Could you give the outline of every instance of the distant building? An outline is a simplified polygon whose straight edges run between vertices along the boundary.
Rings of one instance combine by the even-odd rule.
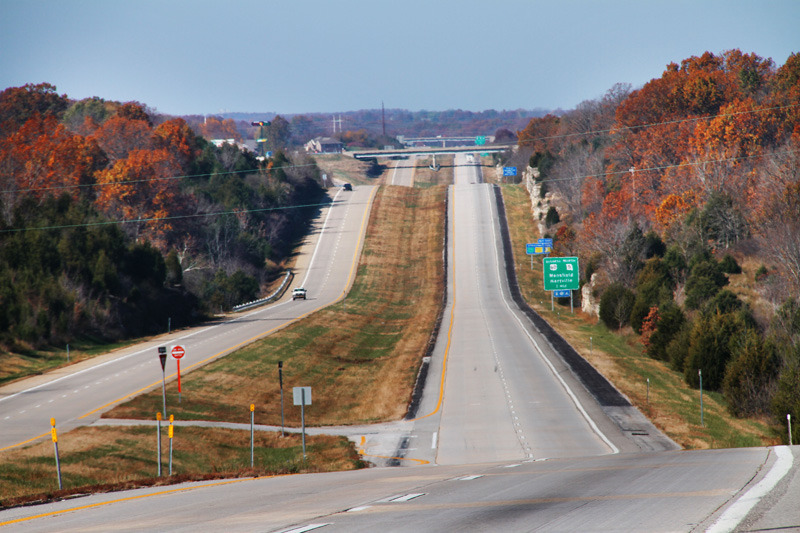
[[[220,147],[224,144],[230,144],[235,146],[237,144],[236,143],[235,139],[231,138],[229,139],[212,139],[208,142],[210,142],[215,146],[219,148]]]
[[[342,153],[344,147],[343,143],[331,138],[325,137],[318,137],[311,140],[305,144],[305,150],[310,153],[319,153],[323,154],[332,153]]]

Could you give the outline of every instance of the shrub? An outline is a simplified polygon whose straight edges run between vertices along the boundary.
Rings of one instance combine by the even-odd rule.
[[[670,360],[667,348],[669,344],[680,332],[686,323],[686,318],[683,312],[679,306],[670,300],[661,305],[658,310],[659,317],[655,329],[649,337],[649,343],[647,347],[647,354],[652,358],[660,360]],[[685,357],[685,352],[681,358],[681,371],[682,369],[682,362]]]
[[[666,357],[672,367],[675,371],[683,373],[688,355],[688,350],[692,332],[694,328],[693,322],[687,320],[675,334],[668,343],[665,350]]]
[[[742,270],[740,266],[734,257],[730,254],[726,254],[720,263],[720,268],[722,272],[729,274],[738,274],[742,272]]]
[[[695,323],[690,336],[688,351],[683,370],[686,382],[691,386],[696,388],[700,385],[698,371],[702,371],[704,388],[717,391],[721,390],[726,367],[733,356],[732,346],[735,337],[749,334],[745,321],[740,313],[729,313],[727,314],[717,314],[707,317],[702,315]]]
[[[630,315],[635,299],[633,292],[620,284],[616,283],[611,285],[604,291],[600,301],[600,309],[599,314],[600,318],[609,329],[616,330],[628,324]]]
[[[554,206],[550,206],[545,217],[545,223],[546,227],[550,227],[560,222],[560,217],[557,210]]]
[[[760,334],[754,330],[748,330],[736,344],[732,351],[732,358],[726,369],[723,384],[723,392],[729,404],[729,411],[735,416],[740,417],[760,414],[768,412],[771,396],[774,390],[779,368],[779,360],[775,346],[772,342],[764,342]]]
[[[685,290],[686,296],[685,304],[690,309],[698,309],[703,303],[717,294],[721,287],[725,286],[728,282],[727,278],[721,270],[717,261],[712,258],[694,263],[692,267],[686,282]]]
[[[786,415],[790,414],[793,422],[792,427],[792,439],[794,444],[800,443],[800,396],[797,392],[800,388],[800,364],[796,360],[793,364],[782,371],[778,382],[776,394],[772,400],[772,411],[777,423],[784,427],[787,424]]]

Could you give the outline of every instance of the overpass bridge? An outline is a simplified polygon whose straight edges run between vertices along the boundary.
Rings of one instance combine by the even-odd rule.
[[[417,146],[435,146],[439,145],[445,147],[449,144],[453,146],[477,145],[481,142],[487,142],[492,143],[494,140],[494,136],[449,136],[436,135],[438,136],[418,137],[408,138],[401,135],[396,138],[403,144],[410,147]]]
[[[446,147],[429,147],[364,151],[352,152],[346,153],[357,159],[369,159],[376,158],[418,156],[439,155],[448,155],[464,153],[498,153],[513,149],[517,143],[511,143],[507,144],[487,145],[472,146]]]

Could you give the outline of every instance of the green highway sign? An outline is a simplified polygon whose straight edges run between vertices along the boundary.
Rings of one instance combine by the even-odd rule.
[[[549,291],[568,289],[575,290],[580,289],[578,257],[548,257],[543,259],[544,290]]]

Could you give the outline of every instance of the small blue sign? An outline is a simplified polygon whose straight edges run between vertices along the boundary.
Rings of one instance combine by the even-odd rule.
[[[517,176],[517,168],[515,167],[503,167],[503,176]]]
[[[553,243],[553,239],[551,238],[541,238],[537,240],[537,245],[542,246],[551,247],[552,249]]]
[[[556,298],[567,298],[571,297],[571,290],[567,289],[563,289],[559,290],[554,290],[552,295]]]

